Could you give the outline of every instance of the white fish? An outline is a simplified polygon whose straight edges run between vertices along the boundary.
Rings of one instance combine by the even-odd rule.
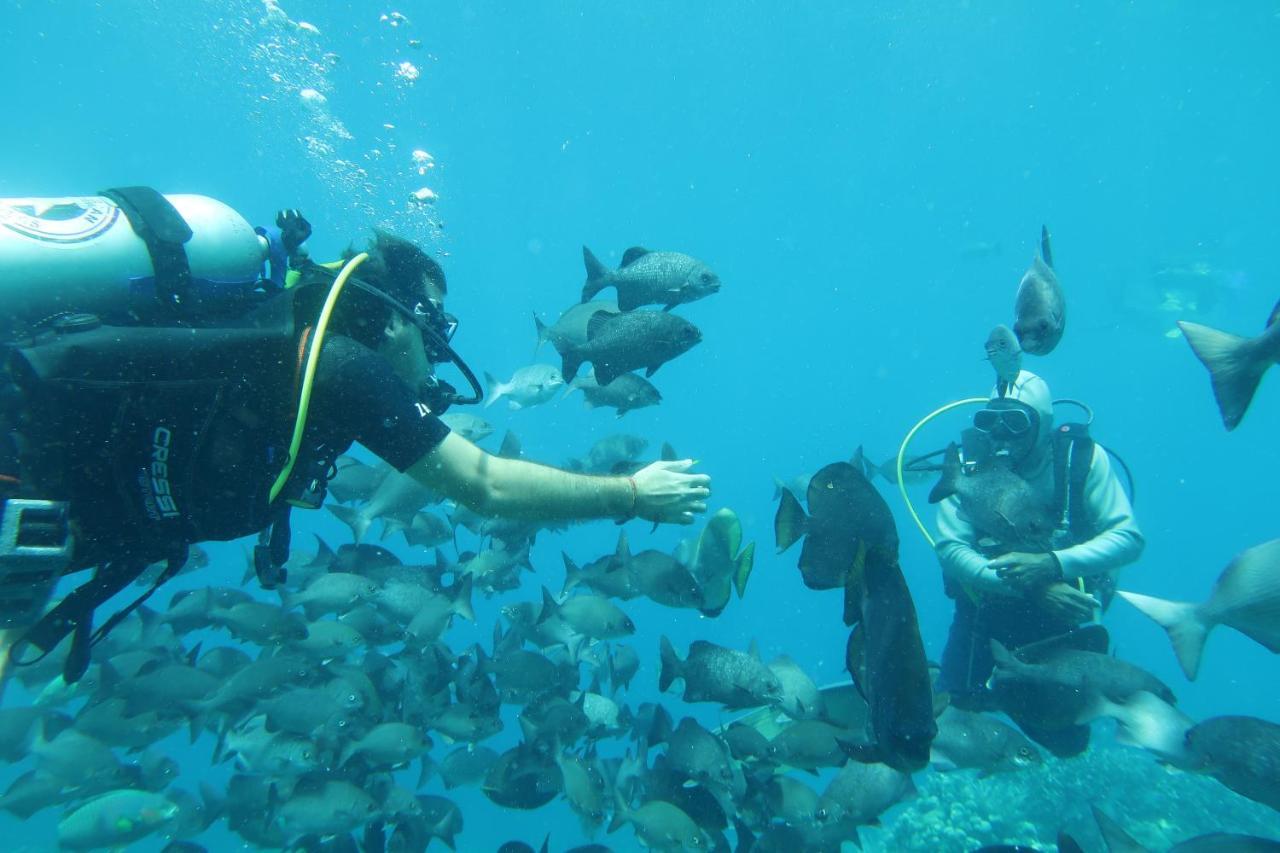
[[[1256,337],[1248,338],[1237,336],[1195,323],[1179,321],[1178,325],[1196,355],[1209,371],[1213,389],[1226,430],[1231,431],[1239,424],[1250,404],[1262,377],[1272,364],[1280,363],[1280,303],[1277,303],[1268,319],[1266,329]]]
[[[1216,625],[1221,624],[1234,628],[1275,653],[1280,653],[1280,538],[1246,549],[1236,556],[1222,572],[1207,600],[1199,604],[1172,601],[1125,591],[1117,593],[1163,627],[1168,633],[1178,660],[1189,679],[1194,680],[1198,674],[1203,648],[1208,635]]]
[[[510,409],[521,409],[549,401],[565,383],[564,378],[559,369],[549,364],[534,364],[516,370],[509,382],[501,382],[487,372],[485,376],[491,395],[485,403],[486,408],[501,398],[506,396]]]

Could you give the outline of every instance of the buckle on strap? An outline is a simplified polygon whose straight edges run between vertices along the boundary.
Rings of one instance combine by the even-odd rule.
[[[74,541],[69,529],[67,502],[15,498],[3,502],[3,515],[0,519],[0,628],[6,629],[31,624],[39,618],[57,580],[71,564]]]

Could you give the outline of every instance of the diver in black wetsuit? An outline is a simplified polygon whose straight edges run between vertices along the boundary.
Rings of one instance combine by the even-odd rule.
[[[88,663],[88,648],[141,600],[93,631],[92,610],[156,561],[169,561],[161,582],[180,568],[190,544],[263,533],[255,558],[261,580],[272,586],[287,555],[289,507],[319,507],[334,460],[355,441],[425,485],[483,515],[548,520],[637,517],[687,525],[706,508],[710,477],[687,472],[692,461],[656,462],[629,476],[588,476],[523,461],[492,456],[452,431],[438,417],[450,403],[478,400],[479,386],[448,343],[457,322],[443,311],[447,284],[440,266],[410,242],[379,232],[365,254],[326,266],[302,260],[299,247],[311,228],[295,210],[276,220],[294,263],[285,288],[263,299],[243,316],[210,328],[191,323],[112,327],[87,314],[67,315],[9,346],[0,388],[0,495],[0,669],[34,649],[46,653],[70,633],[74,637],[65,675],[73,682]],[[95,568],[94,578],[44,614],[51,587],[62,573]],[[433,362],[454,361],[473,384],[474,398],[466,399],[434,377]]]

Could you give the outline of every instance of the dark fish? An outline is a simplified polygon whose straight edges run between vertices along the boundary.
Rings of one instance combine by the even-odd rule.
[[[501,755],[486,775],[482,790],[489,799],[498,805],[506,808],[535,809],[544,805],[560,794],[563,788],[563,779],[561,771],[554,759],[540,750],[525,744],[519,744]]]
[[[844,765],[848,759],[843,746],[844,741],[853,735],[849,732],[818,720],[805,720],[790,723],[770,741],[768,754],[771,761],[804,770],[815,770],[825,767],[838,767]]]
[[[598,313],[590,320],[588,341],[562,353],[563,363],[562,376],[572,381],[583,362],[592,362],[597,383],[608,385],[622,374],[645,367],[645,377],[651,376],[661,365],[687,351],[701,341],[701,332],[691,323],[673,314],[644,310],[638,310],[616,315]]]
[[[438,765],[437,770],[447,789],[480,783],[488,771],[500,756],[493,750],[483,746],[468,745],[459,747],[450,752]]]
[[[1178,325],[1197,356],[1209,371],[1213,390],[1225,427],[1229,431],[1238,426],[1250,404],[1262,377],[1272,364],[1280,363],[1280,301],[1271,312],[1264,331],[1256,337],[1245,338],[1187,321],[1179,321]]]
[[[1028,736],[1061,757],[1078,754],[1088,745],[1088,721],[1108,713],[1107,703],[1123,704],[1142,691],[1153,694],[1172,706],[1177,700],[1168,687],[1146,671],[1106,654],[1108,639],[1106,629],[1099,625],[1090,625],[1061,636],[1023,646],[1012,654],[993,640],[996,668],[990,683],[1001,709],[1011,717]]]
[[[803,536],[805,540],[799,560],[799,565],[806,587],[817,590],[849,587],[849,574],[859,574],[867,551],[878,548],[897,552],[898,540],[892,516],[880,494],[851,463],[839,462],[824,467],[813,476],[807,488],[808,515],[789,491],[784,490],[774,523],[778,552],[782,553]]]
[[[952,443],[947,449],[942,476],[929,495],[929,503],[937,503],[953,495],[958,496],[961,507],[977,530],[998,540],[1005,547],[1011,550],[1044,551],[1055,528],[1051,514],[1037,497],[1027,481],[1004,465],[998,463],[971,473],[962,470],[958,445]]]
[[[1189,768],[1212,776],[1224,785],[1237,793],[1280,811],[1280,725],[1252,717],[1242,716],[1220,716],[1205,720],[1188,730],[1185,743],[1193,765]]]
[[[1022,278],[1016,295],[1014,332],[1023,351],[1035,355],[1047,355],[1056,347],[1062,336],[1065,326],[1065,299],[1052,264],[1049,232],[1042,225],[1041,244],[1041,257],[1036,257]]]
[[[574,379],[569,383],[565,397],[575,389],[583,391],[586,408],[606,407],[615,409],[618,418],[633,410],[659,404],[662,398],[658,389],[646,379],[632,373],[623,373],[606,385],[600,385],[596,380],[593,369],[583,376]]]
[[[773,673],[760,661],[758,656],[723,647],[704,641],[694,641],[689,648],[688,657],[682,661],[677,655],[669,640],[664,635],[660,641],[660,661],[659,690],[664,693],[677,677],[685,680],[684,700],[688,702],[706,701],[718,702],[731,709],[752,707],[771,703],[781,697],[781,687]]]
[[[1275,653],[1280,653],[1280,538],[1244,550],[1230,562],[1219,577],[1208,599],[1200,604],[1178,602],[1122,591],[1117,593],[1155,621],[1167,631],[1180,665],[1189,679],[1193,680],[1197,677],[1204,645],[1210,632],[1220,623],[1234,628]]]
[[[851,761],[844,765],[825,790],[820,801],[830,820],[836,823],[847,821],[858,825],[872,823],[888,808],[915,793],[915,787],[909,774],[883,764],[865,764]]]
[[[608,831],[613,832],[628,822],[633,826],[636,836],[645,846],[655,850],[674,851],[708,849],[709,845],[703,831],[693,819],[679,807],[663,800],[650,800],[635,810],[619,798]]]
[[[734,788],[736,765],[726,744],[691,718],[687,717],[682,719],[669,739],[666,756],[669,765],[692,781],[730,792]],[[740,771],[735,778],[741,781]]]
[[[937,732],[930,675],[913,601],[894,553],[892,559],[876,557],[876,551],[865,560],[864,581],[858,625],[851,633],[846,652],[846,665],[869,705],[872,743],[869,748],[859,747],[850,753],[861,760],[876,760],[906,772],[922,769],[929,761],[930,746]],[[846,605],[851,597],[846,591]]]
[[[1042,756],[1032,743],[1020,732],[994,716],[949,707],[937,718],[938,732],[932,743],[931,760],[938,767],[960,769],[978,769],[980,776],[1026,768],[1042,764]]]
[[[602,290],[611,286],[617,290],[619,308],[626,313],[642,305],[655,304],[664,306],[665,312],[679,304],[691,302],[717,292],[721,287],[719,278],[707,265],[685,254],[674,252],[651,251],[641,247],[632,247],[625,252],[618,270],[611,271],[584,245],[583,252],[587,276],[582,295],[584,304]]]

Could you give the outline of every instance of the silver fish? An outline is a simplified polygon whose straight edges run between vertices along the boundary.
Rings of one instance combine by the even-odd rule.
[[[1213,628],[1220,624],[1232,627],[1274,652],[1280,654],[1280,538],[1247,549],[1236,556],[1221,573],[1207,601],[1197,604],[1171,601],[1121,590],[1118,594],[1156,622],[1167,631],[1180,665],[1189,679],[1194,680],[1199,672],[1204,644]]]

